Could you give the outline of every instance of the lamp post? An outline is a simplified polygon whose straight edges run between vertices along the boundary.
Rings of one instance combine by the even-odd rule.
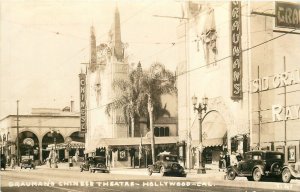
[[[57,168],[58,168],[57,164],[56,155],[57,155],[56,148],[56,139],[57,137],[60,133],[60,131],[58,130],[51,129],[51,136],[53,137],[54,143],[54,153],[55,151],[54,156],[54,167]]]
[[[202,113],[206,113],[207,107],[208,98],[207,97],[203,97],[202,103],[199,102],[198,107],[196,107],[197,103],[197,98],[198,97],[194,96],[192,98],[192,103],[194,107],[194,111],[196,111],[198,112],[199,126],[199,167],[197,171],[198,174],[202,174],[206,173],[205,169],[202,164],[202,154],[203,150],[202,141]]]

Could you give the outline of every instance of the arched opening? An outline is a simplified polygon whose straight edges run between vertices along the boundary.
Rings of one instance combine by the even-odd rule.
[[[51,144],[55,144],[64,143],[64,139],[62,135],[59,133],[54,134],[50,132],[48,132],[43,136],[42,143],[42,150],[43,148],[42,157],[43,161],[47,158],[48,158],[50,151],[47,147]],[[61,161],[65,158],[64,149],[62,149],[56,148],[58,156],[58,160]],[[53,151],[54,149],[56,147],[53,147]]]
[[[39,142],[38,138],[33,132],[29,131],[24,131],[19,134],[19,144],[21,160],[23,159],[27,159],[27,158],[35,160],[39,160],[40,155],[39,150]]]
[[[77,132],[73,132],[70,136],[70,138],[73,140],[71,141],[82,142],[84,143],[85,141],[85,134],[83,132],[75,131]]]
[[[74,132],[70,135],[71,140],[75,142],[79,142],[84,143],[85,141],[85,133],[78,131]],[[84,148],[76,147],[74,148],[70,148],[69,151],[69,156],[74,157],[72,156],[76,156],[76,154],[80,157],[84,157]]]
[[[217,111],[213,110],[208,112],[203,116],[202,121],[202,144],[204,148],[202,153],[203,161],[203,162],[207,165],[205,166],[213,169],[218,169],[219,165],[220,156],[221,152],[226,153],[227,151],[227,125],[224,119],[221,114]]]

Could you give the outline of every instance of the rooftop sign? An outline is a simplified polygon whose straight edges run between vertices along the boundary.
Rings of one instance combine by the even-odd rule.
[[[275,26],[278,27],[289,28],[296,29],[300,29],[300,3],[279,2],[275,2]]]

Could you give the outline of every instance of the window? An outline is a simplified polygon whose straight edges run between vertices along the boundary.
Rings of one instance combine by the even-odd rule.
[[[154,135],[157,137],[164,137],[169,136],[169,127],[155,127],[154,130]]]

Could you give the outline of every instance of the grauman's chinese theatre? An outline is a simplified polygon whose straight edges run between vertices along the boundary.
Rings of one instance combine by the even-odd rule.
[[[150,152],[150,140],[147,135],[147,121],[143,119],[139,119],[135,124],[134,132],[129,131],[128,125],[126,125],[122,110],[112,110],[110,117],[106,112],[106,106],[116,98],[117,92],[113,89],[112,85],[115,80],[127,78],[130,70],[128,63],[128,56],[126,52],[126,48],[121,40],[120,11],[116,8],[114,15],[114,22],[111,29],[108,34],[108,43],[103,43],[97,44],[96,39],[96,29],[92,26],[90,30],[90,52],[91,56],[86,75],[86,83],[82,84],[86,93],[80,98],[84,98],[82,104],[82,124],[86,123],[86,148],[85,153],[90,156],[98,155],[107,157],[107,163],[115,167],[129,167],[138,164],[139,159],[144,166],[150,162],[151,153]],[[170,115],[162,117],[154,122],[154,133],[156,137],[156,153],[163,151],[171,151],[176,154],[176,144],[178,140],[177,125],[177,112],[176,97],[171,95],[166,95],[162,102],[170,102],[168,106],[174,105],[174,110],[168,108]],[[85,125],[82,125],[82,131],[85,131]],[[142,68],[140,62],[137,67]]]

